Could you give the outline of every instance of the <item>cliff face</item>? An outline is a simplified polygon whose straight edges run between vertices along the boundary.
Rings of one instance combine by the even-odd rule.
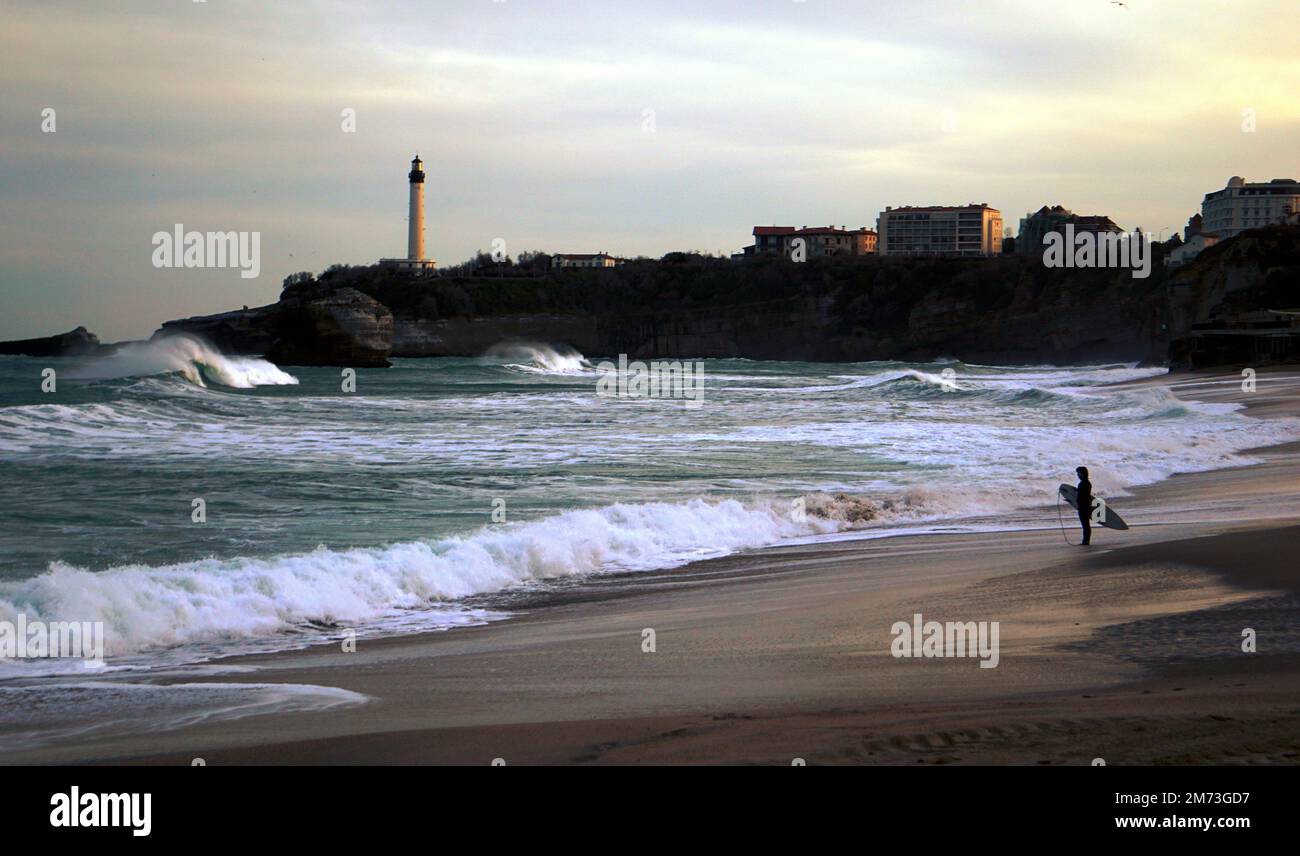
[[[1033,307],[981,309],[975,300],[930,294],[913,304],[900,319],[883,323],[846,319],[828,299],[807,298],[744,306],[601,317],[532,315],[429,321],[397,320],[392,356],[476,355],[502,340],[519,339],[566,343],[587,354],[611,355],[621,353],[644,357],[741,357],[755,359],[830,361],[919,360],[952,355],[969,361],[1012,364],[1160,360],[1164,351],[1160,299],[1157,295],[1079,302],[1051,299]]]
[[[1126,271],[1084,270],[1061,271],[1044,269],[1033,260],[1027,265],[1016,266],[1005,274],[1013,278],[1009,298],[1003,305],[980,300],[987,288],[981,283],[954,296],[941,290],[929,292],[914,304],[905,327],[890,346],[913,356],[957,356],[967,361],[1006,364],[1045,363],[1063,364],[1108,361],[1161,361],[1167,344],[1163,331],[1163,293],[1158,283],[1135,279]]]
[[[48,337],[0,342],[0,354],[35,356],[39,357],[50,356],[81,356],[94,353],[101,348],[99,337],[80,326],[71,331]]]
[[[395,357],[415,357],[479,355],[495,344],[516,339],[567,343],[582,351],[599,349],[599,322],[594,317],[567,315],[509,315],[495,317],[438,319],[394,318],[391,355]]]
[[[776,284],[783,273],[788,278],[777,291],[794,291],[794,296],[683,309],[668,301],[665,309],[618,309],[605,314],[586,348],[574,339],[566,340],[588,353],[626,353],[643,356],[709,356],[796,360],[853,361],[955,357],[975,362],[1014,363],[1160,360],[1164,355],[1162,288],[1157,280],[1134,280],[1127,271],[1045,269],[1038,259],[1001,258],[985,260],[877,260],[832,263],[821,268],[769,262],[737,266],[739,275]]]
[[[1169,296],[1171,327],[1175,336],[1187,335],[1194,324],[1203,324],[1229,313],[1256,310],[1294,308],[1300,305],[1300,226],[1271,226],[1242,234],[1231,240],[1206,249],[1193,261],[1172,273],[1169,283]]]
[[[1300,358],[1300,323],[1292,316],[1274,310],[1300,310],[1300,227],[1275,225],[1247,232],[1210,248],[1171,276],[1169,288],[1169,310],[1173,340],[1170,347],[1170,363],[1178,366],[1251,365],[1267,362],[1293,362]]]
[[[386,367],[392,348],[394,321],[391,311],[374,299],[351,288],[346,288],[327,296],[310,300],[289,300],[281,302],[275,318],[275,341],[266,353],[268,360],[285,365],[326,365],[360,367]]]

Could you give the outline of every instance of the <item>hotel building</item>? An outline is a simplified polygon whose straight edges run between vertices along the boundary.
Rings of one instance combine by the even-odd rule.
[[[879,216],[877,223],[878,251],[881,255],[898,256],[973,257],[997,255],[1001,252],[1003,220],[999,211],[983,203],[964,206],[888,207]]]
[[[1239,176],[1230,178],[1225,188],[1207,193],[1202,204],[1202,227],[1204,231],[1217,234],[1223,241],[1245,230],[1286,221],[1289,216],[1300,211],[1300,183],[1293,179],[1274,179],[1268,182],[1248,182]]]

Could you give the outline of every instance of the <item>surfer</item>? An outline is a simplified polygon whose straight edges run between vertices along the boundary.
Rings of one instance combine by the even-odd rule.
[[[1090,546],[1092,525],[1093,521],[1109,529],[1124,531],[1129,529],[1128,524],[1102,499],[1094,497],[1087,467],[1080,466],[1076,468],[1079,481],[1077,486],[1061,483],[1058,488],[1058,516],[1063,536],[1068,543],[1069,538],[1065,530],[1064,516],[1061,512],[1060,500],[1074,508],[1078,514],[1083,537],[1079,545]]]
[[[1079,479],[1077,490],[1077,499],[1076,506],[1082,530],[1082,546],[1090,545],[1091,529],[1090,515],[1093,501],[1092,492],[1092,487],[1089,477],[1088,469],[1082,465],[1075,469]]]

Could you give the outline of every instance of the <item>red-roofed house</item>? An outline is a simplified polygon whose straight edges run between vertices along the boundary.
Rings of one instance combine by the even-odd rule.
[[[744,250],[744,255],[781,255],[790,257],[797,246],[802,246],[805,257],[844,255],[858,256],[876,253],[876,233],[864,227],[853,230],[831,227],[754,226],[753,233],[756,242]],[[802,241],[801,245],[795,241]]]
[[[622,264],[624,260],[604,253],[597,253],[593,254],[552,254],[552,267],[563,268],[591,268],[614,267]]]

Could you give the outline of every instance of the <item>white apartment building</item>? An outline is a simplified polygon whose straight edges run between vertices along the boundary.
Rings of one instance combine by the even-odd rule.
[[[1165,265],[1172,269],[1180,266],[1194,259],[1205,249],[1218,243],[1220,237],[1212,233],[1200,232],[1192,236],[1169,253],[1165,259]]]
[[[1225,188],[1207,193],[1202,204],[1202,229],[1226,240],[1245,230],[1286,221],[1289,216],[1300,211],[1300,183],[1293,179],[1274,179],[1268,182],[1248,182],[1240,176],[1230,178]]]
[[[967,257],[996,255],[1001,253],[1003,223],[1000,211],[982,203],[964,206],[888,207],[877,219],[878,252],[883,255],[906,256],[954,256]]]

